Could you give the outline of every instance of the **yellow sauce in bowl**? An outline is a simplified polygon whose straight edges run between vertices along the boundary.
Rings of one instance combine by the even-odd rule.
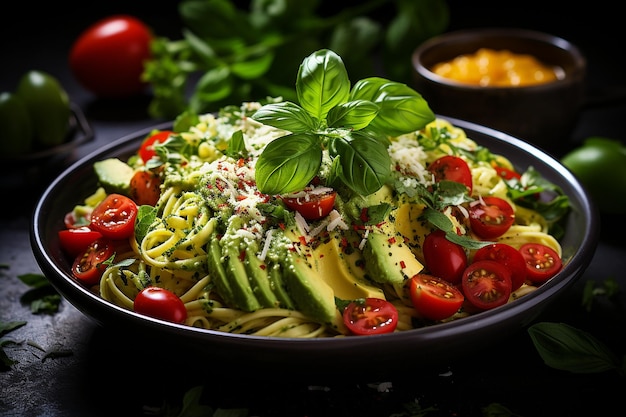
[[[432,68],[433,72],[443,77],[462,83],[480,86],[493,86],[500,87],[521,86],[541,84],[558,80],[557,70],[544,64],[531,55],[513,53],[507,50],[495,50],[487,48],[482,48],[473,54],[461,55],[449,61],[437,64]]]

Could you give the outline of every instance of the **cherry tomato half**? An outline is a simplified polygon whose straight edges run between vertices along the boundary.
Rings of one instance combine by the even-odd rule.
[[[500,177],[504,179],[505,180],[517,179],[521,179],[521,174],[515,171],[508,168],[496,165],[492,165],[499,177]]]
[[[469,205],[469,211],[470,227],[475,234],[484,239],[492,239],[500,236],[506,232],[511,226],[515,219],[515,214],[511,205],[505,200],[501,198],[493,196],[485,196]]]
[[[527,275],[529,280],[535,283],[541,283],[546,281],[562,269],[562,261],[557,252],[550,247],[539,243],[527,243],[521,246],[519,250],[525,261],[527,269]]]
[[[140,291],[134,301],[134,311],[141,314],[152,317],[175,323],[183,323],[187,317],[187,311],[185,306],[181,299],[172,292],[164,288],[153,286],[149,286]]]
[[[442,320],[450,317],[456,313],[462,305],[464,301],[464,296],[457,288],[445,280],[438,277],[426,274],[417,274],[410,279],[409,286],[409,292],[414,307],[420,316],[430,320]]]
[[[137,205],[146,205],[155,206],[160,196],[161,191],[160,187],[161,181],[158,175],[151,171],[137,171],[130,180],[130,197],[134,200]]]
[[[119,194],[110,194],[93,209],[91,216],[91,228],[103,234],[102,235],[111,239],[125,239],[133,235],[135,221],[138,210],[137,206],[133,200],[126,196]]]
[[[146,86],[141,77],[144,70],[144,62],[151,58],[151,42],[154,36],[148,26],[135,17],[124,15],[116,15],[97,21],[78,36],[71,48],[69,58],[70,67],[77,80],[87,89],[101,97],[112,98],[123,98],[133,96],[143,92]]]
[[[83,226],[83,227],[60,230],[58,234],[59,236],[59,242],[64,252],[73,257],[75,257],[85,252],[88,246],[93,242],[102,236],[102,234],[87,227]]]
[[[525,281],[527,274],[526,263],[519,250],[507,244],[501,243],[492,243],[477,250],[473,257],[473,262],[484,260],[492,260],[501,263],[510,271],[512,284],[512,291],[518,290]]]
[[[470,195],[473,189],[472,175],[469,166],[465,160],[459,157],[451,155],[446,155],[435,160],[428,166],[428,170],[434,175],[436,181],[446,180],[453,181],[463,184],[468,188]]]
[[[75,259],[71,269],[73,276],[86,286],[94,285],[98,283],[106,267],[102,263],[109,259],[115,252],[114,243],[109,239],[102,237],[92,242],[83,253],[79,254]]]
[[[485,310],[497,307],[506,303],[509,299],[511,292],[511,277],[509,272],[505,266],[495,261],[489,260],[483,260],[471,263],[464,272],[461,283],[463,292],[468,302],[475,307],[481,310]]]
[[[346,307],[343,313],[343,320],[347,328],[355,335],[369,335],[391,333],[396,329],[398,322],[398,312],[395,306],[390,302],[386,300],[377,298],[367,298],[362,302],[353,301]]]
[[[467,266],[468,261],[466,252],[461,246],[448,240],[442,230],[435,230],[425,237],[423,248],[425,266],[431,274],[444,279],[452,284],[456,284],[460,283],[463,272]]]
[[[86,215],[77,217],[75,211],[69,211],[64,217],[64,224],[67,229],[78,228],[82,227],[89,226],[91,221],[91,214],[92,213],[88,212],[84,214]]]
[[[153,157],[157,154],[154,149],[154,145],[158,143],[164,143],[174,132],[166,130],[154,133],[146,138],[142,143],[138,151],[138,153],[144,163],[148,162]]]
[[[306,220],[318,220],[328,215],[333,209],[336,197],[336,191],[328,189],[330,191],[325,191],[321,193],[317,193],[313,191],[305,191],[305,195],[296,197],[283,197],[283,200],[286,206],[291,209],[300,213]]]

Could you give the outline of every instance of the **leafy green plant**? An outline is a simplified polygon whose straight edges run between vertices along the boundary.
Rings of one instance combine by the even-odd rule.
[[[247,9],[230,0],[182,0],[179,6],[179,14],[183,24],[182,39],[173,40],[166,37],[157,37],[152,43],[152,59],[145,64],[143,79],[151,85],[154,97],[149,106],[149,113],[156,118],[173,118],[185,111],[200,113],[214,110],[228,104],[246,101],[259,101],[268,96],[294,101],[293,80],[290,69],[296,67],[304,57],[319,49],[330,49],[343,56],[351,74],[359,78],[382,73],[391,78],[406,83],[412,78],[411,53],[422,42],[444,31],[449,24],[449,10],[445,0],[369,0],[345,3],[314,0],[252,0]]]
[[[581,374],[594,373],[609,371],[616,371],[622,376],[626,375],[626,357],[620,359],[604,344],[590,334],[584,331],[563,323],[540,322],[529,327],[528,332],[539,354],[547,365],[553,368]]]
[[[377,77],[372,77],[360,80],[351,87],[346,68],[340,56],[331,50],[324,49],[315,52],[304,59],[297,74],[296,87],[298,104],[288,101],[266,104],[251,116],[259,122],[292,132],[269,143],[259,158],[255,168],[257,185],[260,191],[267,194],[281,194],[302,190],[320,173],[324,148],[328,151],[331,161],[331,168],[327,178],[329,185],[338,182],[358,194],[368,195],[378,190],[390,177],[391,163],[387,148],[389,144],[388,135],[395,136],[419,130],[436,117],[420,94],[404,84]]]

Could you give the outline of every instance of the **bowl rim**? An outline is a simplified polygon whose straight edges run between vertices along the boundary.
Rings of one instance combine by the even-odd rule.
[[[233,334],[172,323],[141,315],[110,303],[80,284],[59,264],[50,251],[50,243],[44,237],[57,232],[48,230],[51,224],[62,224],[62,219],[50,219],[50,212],[55,205],[55,192],[66,185],[70,178],[92,166],[93,161],[137,146],[142,138],[154,129],[165,129],[173,126],[169,122],[143,129],[112,142],[77,161],[60,174],[43,192],[32,213],[30,237],[32,249],[37,262],[52,284],[68,301],[98,324],[120,326],[120,329],[140,329],[161,340],[180,339],[203,348],[209,346],[225,355],[252,355],[250,365],[262,355],[264,363],[276,364],[303,357],[327,359],[331,354],[332,360],[347,366],[361,364],[358,359],[384,347],[392,356],[407,354],[408,345],[415,349],[419,346],[425,354],[441,355],[441,346],[449,346],[449,353],[460,355],[467,350],[463,344],[454,348],[460,334],[480,338],[491,335],[497,329],[503,334],[528,325],[540,312],[541,308],[580,277],[591,261],[599,238],[599,219],[597,210],[583,187],[570,171],[548,154],[528,143],[502,132],[451,117],[438,116],[469,132],[485,135],[507,147],[524,152],[543,161],[570,185],[580,199],[577,216],[583,216],[585,232],[575,257],[568,261],[555,279],[548,281],[531,294],[506,305],[461,319],[422,328],[389,334],[357,337],[306,339],[269,337]],[[381,359],[380,364],[394,365]]]
[[[412,53],[411,60],[414,71],[427,80],[433,83],[440,84],[456,89],[471,91],[498,91],[502,92],[546,90],[556,88],[571,82],[572,78],[578,77],[583,78],[587,68],[587,62],[586,58],[578,46],[563,38],[549,33],[530,29],[505,27],[481,27],[460,29],[440,34],[429,39],[420,44]],[[422,59],[425,54],[431,50],[444,44],[468,41],[478,37],[486,37],[495,39],[505,37],[520,39],[525,39],[544,44],[567,53],[572,59],[574,69],[573,74],[565,73],[563,77],[551,82],[533,85],[521,86],[480,86],[461,82],[436,74],[423,64]]]

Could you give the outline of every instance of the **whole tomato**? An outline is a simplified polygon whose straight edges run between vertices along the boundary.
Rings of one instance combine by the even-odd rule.
[[[101,97],[108,98],[123,98],[137,95],[145,90],[146,84],[141,78],[144,68],[144,62],[151,58],[151,52],[150,45],[153,38],[153,34],[149,27],[138,19],[127,15],[116,15],[98,21],[81,33],[71,48],[69,59],[70,67],[78,81],[87,89]]]

